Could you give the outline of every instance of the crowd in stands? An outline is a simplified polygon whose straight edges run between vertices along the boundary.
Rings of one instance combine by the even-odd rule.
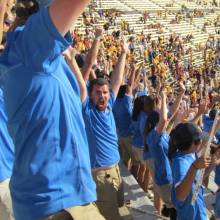
[[[197,43],[193,49],[191,43],[194,38],[194,32],[183,36],[177,33],[164,34],[165,28],[160,22],[149,23],[150,12],[144,11],[138,22],[146,25],[146,29],[156,29],[157,39],[153,38],[151,34],[143,32],[137,34],[126,19],[117,20],[123,12],[115,9],[105,10],[99,7],[99,1],[76,1],[46,1],[36,0],[26,1],[0,0],[0,41],[1,45],[0,64],[0,146],[0,220],[74,219],[79,220],[120,220],[119,207],[124,206],[123,187],[119,165],[120,160],[124,163],[144,191],[148,193],[153,183],[154,205],[160,215],[179,220],[189,219],[196,220],[208,220],[203,194],[211,172],[215,171],[215,182],[218,187],[215,204],[215,219],[220,220],[220,67],[220,39],[210,34],[205,44]],[[176,25],[189,18],[192,25],[194,18],[204,18],[206,12],[201,9],[190,10],[185,5],[169,23]],[[203,32],[209,26],[214,24],[217,35],[220,21],[219,15],[215,20],[204,23]],[[81,16],[84,30],[77,28],[72,29],[72,22],[76,23],[78,16]],[[195,52],[202,52],[203,62],[194,66]],[[170,11],[164,10],[156,13],[159,18],[166,18]],[[197,183],[202,169],[206,169],[204,177],[197,189]],[[172,8],[174,0],[166,5]],[[199,193],[192,204],[196,190]],[[10,180],[10,194],[7,188]],[[10,197],[14,206],[12,211]],[[69,6],[73,11],[67,10]]]

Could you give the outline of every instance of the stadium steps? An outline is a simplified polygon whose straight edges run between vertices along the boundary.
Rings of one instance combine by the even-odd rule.
[[[125,201],[133,219],[136,220],[154,220],[161,219],[157,214],[157,212],[153,205],[152,201],[148,198],[146,193],[141,189],[135,178],[134,178],[123,164],[120,164],[120,168],[122,179],[123,179],[124,187],[125,195],[124,193],[125,199]]]

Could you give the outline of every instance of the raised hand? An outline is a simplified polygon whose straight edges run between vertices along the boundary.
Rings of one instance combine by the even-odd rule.
[[[104,37],[103,36],[103,34],[104,32],[102,28],[98,28],[96,29],[94,35],[95,33],[95,37],[96,39]]]
[[[210,156],[202,156],[196,160],[193,164],[194,167],[198,169],[202,169],[206,168],[210,165],[212,161]]]
[[[180,82],[179,87],[180,85],[180,93],[183,94],[185,93],[186,89],[183,83],[184,82]]]
[[[128,54],[129,52],[128,44],[127,43],[125,38],[123,38],[121,42],[121,47],[122,51],[120,52]]]
[[[198,109],[198,113],[199,115],[206,114],[208,111],[209,110],[208,105],[206,101],[202,101],[204,102],[201,102]]]

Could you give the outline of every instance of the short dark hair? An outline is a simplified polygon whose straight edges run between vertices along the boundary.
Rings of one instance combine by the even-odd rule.
[[[169,150],[168,154],[169,158],[172,158],[172,156],[177,150],[182,151],[188,151],[193,143],[197,144],[202,140],[207,140],[209,136],[208,133],[202,132],[202,130],[196,125],[192,123],[188,122],[189,123],[181,123],[177,125],[175,129],[174,128],[170,134],[169,146]]]
[[[105,85],[109,86],[109,82],[104,78],[99,78],[95,79],[91,81],[90,80],[89,93],[91,93],[95,85],[104,86]]]
[[[140,114],[143,109],[144,105],[144,100],[146,96],[139,96],[141,97],[137,97],[134,101],[133,111],[132,114],[132,119],[133,121],[137,121]]]

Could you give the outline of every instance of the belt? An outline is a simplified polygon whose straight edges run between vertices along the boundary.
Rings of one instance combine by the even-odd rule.
[[[117,167],[119,165],[117,164],[113,164],[115,165],[104,167],[100,167],[92,169],[92,173],[93,172],[103,171],[110,170]]]

